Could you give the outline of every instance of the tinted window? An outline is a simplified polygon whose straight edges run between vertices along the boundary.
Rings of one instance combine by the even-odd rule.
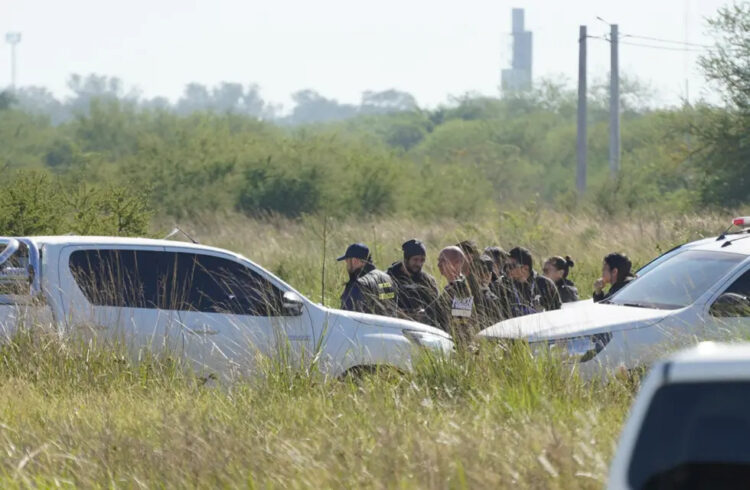
[[[169,286],[173,279],[173,257],[170,261],[170,254],[158,251],[136,250],[79,250],[73,252],[70,257],[69,266],[75,280],[90,303],[95,305],[106,306],[169,309],[174,303]]]
[[[628,481],[633,488],[687,488],[682,485],[688,482],[698,486],[688,488],[725,488],[725,484],[747,483],[734,478],[747,478],[750,474],[750,382],[725,382],[721,383],[689,383],[668,385],[657,391],[649,408],[637,440],[628,472]]]
[[[282,292],[252,270],[237,262],[214,256],[185,253],[177,253],[176,297],[181,299],[181,309],[209,313],[226,313],[259,316],[275,316],[281,314]]]
[[[609,301],[616,304],[630,304],[656,308],[675,309],[690,305],[745,258],[741,255],[728,253],[695,251],[686,251],[668,258],[615,294]]]
[[[250,269],[239,263],[219,257],[198,254],[140,250],[80,250],[72,253],[70,259],[70,268],[77,283],[90,303],[102,306],[154,308],[215,313],[225,313],[264,316],[279,315],[281,310],[282,293],[267,281]]]
[[[743,296],[750,296],[750,270],[746,272],[731,285],[725,292],[739,294]]]

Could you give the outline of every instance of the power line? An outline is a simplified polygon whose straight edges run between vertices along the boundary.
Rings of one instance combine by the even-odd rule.
[[[677,41],[660,38],[653,37],[628,34],[622,34],[621,37],[624,38],[629,38],[645,40],[678,45],[694,47],[703,48],[710,48],[714,46],[689,42],[685,41]]]
[[[678,47],[662,46],[650,44],[629,42],[625,41],[619,41],[620,44],[638,47],[669,51],[690,52],[701,52],[704,50],[685,47]],[[607,42],[611,41],[608,37],[602,36],[588,36],[586,37]]]
[[[632,46],[663,50],[670,51],[693,52],[700,52],[705,51],[701,49],[697,49],[686,47],[674,47],[662,46],[650,44],[639,43],[635,43],[624,41],[620,41],[620,45],[621,44]]]

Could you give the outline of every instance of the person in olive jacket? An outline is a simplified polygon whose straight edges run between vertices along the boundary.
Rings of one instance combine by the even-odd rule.
[[[554,256],[547,259],[543,267],[543,274],[555,283],[563,303],[579,301],[579,296],[578,291],[574,283],[568,277],[571,268],[574,267],[574,262],[568,255],[564,258],[559,256]]]
[[[396,289],[390,276],[384,272],[377,269],[372,263],[369,248],[365,245],[358,242],[349,246],[343,256],[339,257],[337,261],[345,261],[349,279],[341,296],[341,309],[351,311],[388,316],[396,316],[397,308]]]
[[[424,310],[438,299],[439,292],[436,278],[422,270],[426,259],[426,249],[423,243],[416,239],[411,239],[402,244],[403,260],[394,263],[387,271],[388,275],[393,279],[397,292],[397,301],[399,312],[408,319],[424,323],[431,323]]]
[[[635,278],[631,272],[632,264],[630,260],[626,255],[619,253],[611,253],[604,257],[602,265],[602,276],[595,281],[593,299],[596,303],[607,299],[631,282]],[[603,289],[606,284],[611,284],[609,291],[605,293]]]

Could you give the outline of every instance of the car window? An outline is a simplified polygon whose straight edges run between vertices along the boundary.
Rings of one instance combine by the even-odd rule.
[[[99,306],[149,308],[262,316],[280,315],[283,293],[254,271],[237,262],[216,256],[202,254],[145,250],[94,249],[73,251],[68,264],[75,280],[90,303]]]
[[[750,317],[750,300],[747,299],[750,297],[750,270],[748,270],[732,283],[715,301],[709,311],[712,316],[725,318],[732,317]]]
[[[739,294],[743,296],[750,296],[750,270],[748,270],[739,278],[733,282],[731,286],[724,292]]]
[[[735,483],[730,488],[740,488],[737,483],[745,484],[750,473],[750,392],[750,381],[712,383],[683,383],[664,386],[655,393],[640,430],[628,470],[628,482],[632,488],[681,488],[681,482],[706,482],[707,486],[698,485],[694,488],[728,488],[725,483]]]
[[[682,308],[691,304],[718,281],[736,267],[746,257],[738,254],[689,250],[677,254],[658,264],[646,274],[634,281],[610,298],[610,303],[668,309]]]
[[[70,255],[69,266],[73,277],[89,302],[94,305],[103,306],[171,309],[169,287],[173,272],[173,261],[164,251],[150,250],[91,249],[93,250],[76,250]]]
[[[15,303],[19,296],[29,296],[31,293],[30,287],[32,278],[30,274],[28,247],[23,243],[13,240],[2,240],[0,244],[0,304],[10,304]]]
[[[238,262],[215,256],[189,253],[176,253],[176,274],[174,295],[182,310],[210,313],[225,313],[258,316],[277,316],[281,314],[282,292],[253,270]]]

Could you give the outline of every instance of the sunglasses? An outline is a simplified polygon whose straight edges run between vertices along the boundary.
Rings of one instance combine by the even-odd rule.
[[[522,264],[514,263],[516,264],[507,263],[504,265],[504,269],[507,270],[516,269],[522,267]]]

